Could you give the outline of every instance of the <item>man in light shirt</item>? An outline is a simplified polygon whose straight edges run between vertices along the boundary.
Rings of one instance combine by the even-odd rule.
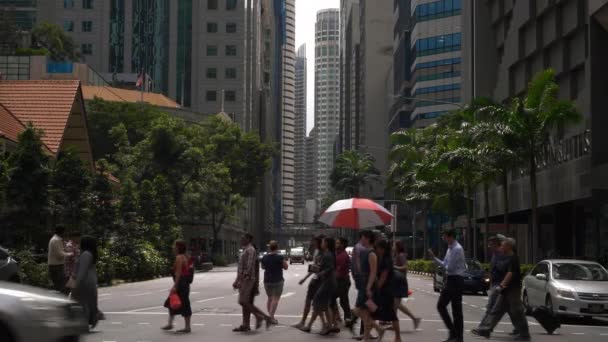
[[[53,284],[53,289],[59,292],[64,292],[66,281],[64,275],[65,258],[74,255],[71,253],[66,253],[64,249],[63,235],[65,230],[63,226],[58,225],[55,229],[55,233],[49,241],[48,250],[48,259],[49,275]]]
[[[464,284],[464,274],[466,270],[466,265],[464,251],[461,245],[456,240],[454,230],[450,229],[444,231],[441,238],[449,245],[444,260],[438,259],[430,248],[427,252],[438,265],[444,267],[447,280],[444,287],[441,292],[437,305],[437,309],[449,332],[449,337],[446,342],[463,342],[463,316],[462,299]],[[448,312],[447,306],[451,302],[452,307],[453,321]]]

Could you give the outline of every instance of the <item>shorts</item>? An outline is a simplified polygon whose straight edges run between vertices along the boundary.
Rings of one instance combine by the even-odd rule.
[[[264,287],[267,295],[269,297],[279,297],[282,295],[284,287],[284,281],[280,281],[282,282],[274,283],[264,283]]]

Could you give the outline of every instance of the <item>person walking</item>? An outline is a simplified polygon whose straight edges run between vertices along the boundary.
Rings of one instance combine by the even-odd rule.
[[[353,313],[356,317],[360,318],[362,322],[363,330],[362,340],[367,341],[371,340],[371,330],[375,329],[379,332],[378,340],[381,340],[385,330],[377,324],[371,315],[374,308],[369,307],[373,302],[376,285],[376,280],[378,264],[378,259],[373,249],[373,245],[375,242],[375,234],[371,231],[362,231],[360,234],[360,239],[358,244],[359,248],[355,247],[353,251],[353,273],[357,290],[357,294],[355,306]],[[354,322],[349,327],[352,329]]]
[[[68,293],[72,291],[75,286],[76,281],[77,269],[77,263],[79,259],[81,252],[80,248],[81,234],[78,232],[71,233],[68,241],[65,245],[65,249],[66,253],[71,255],[65,258],[64,273],[65,288],[65,292]]]
[[[271,318],[273,324],[278,324],[278,322],[275,318],[275,314],[282,294],[283,293],[284,283],[283,270],[288,270],[288,264],[283,255],[278,254],[278,242],[273,240],[269,244],[269,253],[264,256],[261,263],[264,270],[264,287],[268,298],[267,301],[267,307],[268,313]]]
[[[396,308],[394,304],[394,292],[393,288],[394,268],[390,244],[387,240],[382,239],[375,243],[375,252],[378,258],[377,277],[377,287],[373,301],[377,304],[378,308],[372,315],[373,319],[383,322],[390,322],[395,333],[395,342],[401,342],[400,329],[400,325],[397,316]]]
[[[501,298],[496,298],[496,303],[486,316],[477,329],[472,329],[472,334],[489,338],[493,330],[502,318],[507,311],[518,334],[513,338],[517,341],[530,341],[529,327],[525,315],[523,304],[520,297],[521,291],[521,284],[522,278],[520,264],[517,254],[513,253],[517,242],[512,238],[507,238],[502,241],[501,248],[504,258],[504,265],[506,273],[503,279],[500,283],[494,290]]]
[[[256,329],[260,329],[264,321],[266,322],[266,328],[269,329],[272,323],[271,318],[254,305],[254,298],[256,294],[256,290],[259,285],[259,279],[256,274],[259,272],[258,261],[258,257],[255,249],[253,245],[253,236],[250,234],[245,234],[241,240],[241,244],[243,251],[239,259],[237,274],[237,278],[233,284],[233,288],[239,291],[238,301],[242,308],[243,319],[241,326],[232,330],[235,332],[248,332],[251,330],[250,325],[250,315],[253,314],[256,318]]]
[[[309,265],[309,273],[304,279],[299,282],[300,286],[304,282],[310,277],[312,278],[308,285],[303,313],[300,322],[292,326],[295,328],[306,332],[306,322],[311,309],[313,299],[320,286],[320,282],[316,273],[311,271],[320,267],[321,259],[321,245],[323,238],[322,234],[311,238],[311,249],[313,249],[313,261],[311,265]]]
[[[169,298],[165,302],[164,306],[169,309],[169,317],[168,324],[161,329],[164,330],[172,330],[175,316],[180,315],[184,317],[185,325],[183,329],[177,331],[177,333],[182,333],[186,334],[191,332],[191,319],[192,313],[190,300],[189,296],[191,279],[193,275],[192,270],[189,266],[189,258],[186,254],[187,246],[185,241],[181,240],[177,240],[174,244],[174,252],[176,255],[172,271],[172,275],[174,282],[174,284],[170,291],[177,294],[182,304],[180,308],[176,310],[171,308]]]
[[[344,321],[347,325],[352,319],[352,313],[349,301],[349,291],[351,286],[350,275],[351,262],[350,257],[346,251],[348,244],[348,239],[341,237],[336,240],[336,288],[335,297],[332,301],[331,309],[334,314],[334,319],[336,323],[340,323],[340,316],[338,306],[338,300],[340,301],[340,305],[344,313]]]
[[[448,244],[448,248],[444,260],[438,259],[430,248],[427,252],[435,262],[444,268],[447,276],[447,280],[445,285],[441,292],[437,305],[437,309],[445,325],[449,331],[449,338],[445,341],[450,342],[462,342],[464,325],[463,316],[462,299],[464,284],[464,275],[466,267],[464,251],[462,247],[455,238],[455,232],[452,228],[442,232],[442,240]],[[447,306],[451,302],[453,319],[448,313]]]
[[[72,254],[65,251],[63,236],[65,229],[62,225],[57,225],[55,228],[55,233],[50,240],[48,246],[48,255],[47,259],[49,275],[53,285],[53,289],[58,292],[65,293],[65,286],[66,282],[64,269],[66,258],[72,256]]]
[[[97,280],[96,265],[98,258],[98,251],[97,242],[95,238],[88,236],[82,238],[80,247],[82,252],[77,263],[76,279],[74,288],[72,292],[73,298],[83,307],[85,316],[92,330],[98,323],[98,295],[97,290],[98,284]]]
[[[394,242],[394,263],[395,273],[393,279],[393,291],[395,308],[408,316],[412,319],[414,326],[414,330],[418,329],[421,321],[421,317],[416,317],[407,306],[403,303],[403,299],[408,297],[409,287],[407,279],[407,272],[408,268],[407,255],[405,251],[404,241],[398,240]]]

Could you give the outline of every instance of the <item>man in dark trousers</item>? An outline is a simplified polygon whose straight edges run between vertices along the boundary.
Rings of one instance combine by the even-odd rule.
[[[502,318],[507,311],[518,333],[515,337],[516,341],[530,341],[529,328],[520,296],[521,290],[521,282],[522,278],[518,256],[514,252],[515,244],[515,240],[511,238],[506,238],[502,243],[501,247],[505,260],[505,265],[506,275],[495,290],[499,293],[501,298],[497,299],[497,303],[477,329],[472,330],[473,335],[482,336],[489,338],[492,331]]]
[[[455,237],[455,231],[452,229],[443,231],[442,238],[449,246],[443,261],[436,257],[431,249],[427,250],[429,254],[437,264],[443,267],[447,276],[447,281],[441,292],[437,305],[437,309],[449,332],[449,337],[446,342],[463,342],[463,327],[464,323],[463,318],[462,298],[464,285],[464,274],[466,270],[466,266],[464,250]],[[451,302],[452,307],[453,321],[448,312],[447,306]]]

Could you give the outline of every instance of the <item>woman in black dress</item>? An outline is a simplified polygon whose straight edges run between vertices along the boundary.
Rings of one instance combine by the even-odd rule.
[[[182,240],[176,240],[174,247],[176,257],[172,271],[174,282],[171,292],[177,292],[182,304],[178,310],[172,310],[168,298],[167,299],[164,306],[169,309],[169,320],[167,325],[161,329],[166,330],[172,330],[174,318],[177,315],[182,315],[185,321],[185,325],[184,329],[178,330],[178,333],[191,333],[191,319],[192,313],[189,296],[191,279],[193,270],[189,266],[189,260],[185,253],[186,253],[186,243]]]
[[[331,333],[340,331],[334,324],[333,314],[329,305],[334,298],[336,289],[335,264],[335,239],[327,237],[322,239],[321,250],[322,256],[318,271],[315,275],[320,283],[320,286],[313,298],[313,316],[307,328],[308,332],[318,315],[321,319],[323,327],[320,335],[327,335]]]
[[[401,342],[400,331],[400,327],[399,322],[394,304],[394,296],[393,285],[394,269],[390,244],[387,240],[379,240],[375,246],[375,251],[378,257],[377,282],[377,288],[375,298],[375,304],[379,307],[373,315],[374,320],[386,322],[391,322],[395,335],[395,342]]]
[[[395,306],[396,309],[404,313],[412,319],[414,326],[414,330],[417,330],[421,321],[421,318],[415,316],[402,301],[403,299],[408,297],[409,288],[407,278],[407,271],[408,267],[407,258],[403,241],[397,240],[394,244],[394,261],[395,275],[393,283],[393,287]]]

